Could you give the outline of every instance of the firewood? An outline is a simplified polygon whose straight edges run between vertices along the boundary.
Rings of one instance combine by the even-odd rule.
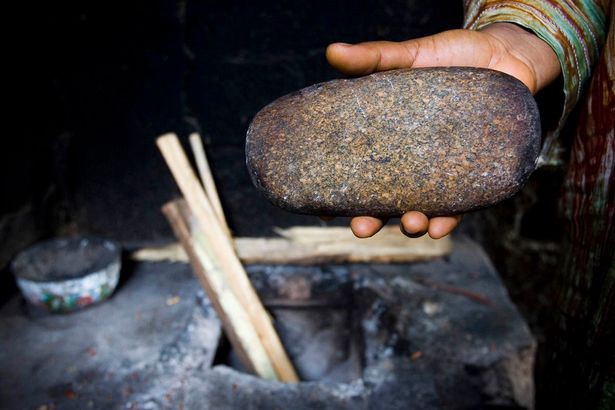
[[[452,248],[452,241],[447,237],[434,241],[426,235],[419,238],[408,238],[401,234],[397,226],[386,226],[374,237],[367,239],[359,239],[354,237],[348,228],[340,227],[297,227],[275,230],[281,237],[239,237],[234,239],[238,256],[244,264],[305,264],[328,263],[403,263],[429,260],[449,254]],[[143,248],[132,253],[132,259],[143,261],[187,261],[187,257],[180,245],[175,243],[163,246]]]
[[[277,380],[277,375],[253,325],[246,310],[234,294],[225,284],[226,278],[215,255],[211,251],[211,247],[201,229],[192,219],[184,200],[177,200],[165,204],[162,209],[174,232],[188,255],[195,274],[210,300],[220,320],[227,336],[244,367],[249,371],[263,378],[271,380]]]
[[[188,160],[175,134],[165,134],[157,139],[157,144],[165,159],[193,215],[206,239],[206,243],[211,247],[210,251],[220,263],[221,270],[225,273],[225,281],[248,313],[251,321],[254,326],[280,380],[290,382],[298,381],[297,375],[274,328],[270,318],[263,306],[250,282],[240,261],[235,252],[232,241],[219,220],[209,200],[190,165]]]
[[[192,133],[189,137],[190,143],[197,167],[198,172],[207,195],[218,218],[221,224],[226,230],[230,232],[227,222],[225,218],[223,209],[207,158],[200,135],[197,133]]]

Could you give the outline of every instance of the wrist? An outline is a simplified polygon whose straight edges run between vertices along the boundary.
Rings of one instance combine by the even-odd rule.
[[[519,60],[526,64],[528,68],[533,74],[533,81],[527,86],[534,94],[544,88],[557,78],[561,72],[561,68],[557,55],[549,45],[532,32],[526,30],[520,26],[512,23],[494,23],[480,30],[484,33],[490,35],[502,43],[508,52]]]

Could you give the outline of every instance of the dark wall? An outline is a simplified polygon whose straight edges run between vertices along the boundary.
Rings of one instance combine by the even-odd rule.
[[[21,3],[10,13],[13,33],[11,59],[15,71],[10,79],[12,110],[9,135],[13,146],[0,154],[3,171],[2,189],[8,198],[0,206],[0,233],[7,244],[0,264],[15,250],[36,238],[62,233],[89,233],[113,237],[127,244],[169,239],[171,234],[159,212],[160,205],[177,193],[154,145],[155,136],[171,130],[182,134],[200,128],[209,143],[209,151],[233,227],[238,234],[260,235],[269,232],[274,224],[315,223],[313,219],[281,213],[257,196],[248,181],[243,162],[243,142],[250,119],[263,105],[290,91],[338,76],[324,61],[324,47],[334,41],[354,42],[373,39],[405,39],[460,26],[461,2],[455,1],[434,3],[426,0],[398,1],[185,1],[160,0],[135,2],[65,2],[44,5]]]

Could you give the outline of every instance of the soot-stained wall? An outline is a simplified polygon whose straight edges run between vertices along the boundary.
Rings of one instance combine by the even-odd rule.
[[[12,251],[37,238],[60,233],[85,233],[109,236],[130,244],[168,238],[170,233],[158,207],[177,193],[153,142],[156,135],[171,130],[183,135],[197,127],[207,140],[226,208],[236,233],[256,235],[270,232],[270,226],[301,222],[314,224],[313,219],[288,215],[275,210],[254,193],[247,178],[243,161],[243,144],[248,123],[258,109],[279,96],[302,87],[340,76],[325,63],[324,48],[333,41],[354,42],[375,39],[405,39],[460,26],[461,2],[453,1],[435,3],[427,1],[258,1],[162,1],[132,2],[91,2],[38,5],[20,4],[12,14],[12,62],[16,69],[10,85],[13,115],[10,119],[10,139],[15,145],[2,151],[3,178],[2,189],[7,195],[1,206],[3,240],[15,245],[7,247]]]

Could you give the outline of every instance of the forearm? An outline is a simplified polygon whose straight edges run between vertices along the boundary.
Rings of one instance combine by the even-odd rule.
[[[574,103],[578,100],[583,85],[589,78],[592,67],[598,57],[605,38],[606,18],[600,4],[592,0],[575,0],[566,2],[553,0],[465,0],[465,17],[464,28],[479,30],[498,23],[513,23],[529,30],[551,47],[557,56],[564,76],[564,85],[567,98]]]
[[[557,56],[561,70],[564,98],[562,111],[557,128],[547,131],[540,160],[540,164],[557,163],[561,151],[559,147],[558,134],[568,116],[581,97],[583,88],[591,76],[591,70],[599,55],[606,33],[606,24],[605,9],[611,0],[572,0],[568,1],[546,0],[464,0],[465,16],[464,27],[473,30],[482,30],[501,23],[513,23],[531,31],[548,45]]]

